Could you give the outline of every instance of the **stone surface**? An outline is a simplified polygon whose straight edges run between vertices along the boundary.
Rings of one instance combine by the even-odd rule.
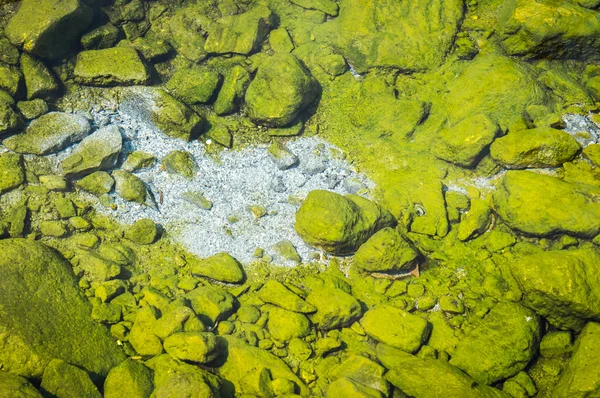
[[[108,170],[116,166],[118,160],[123,146],[123,139],[121,133],[120,128],[116,126],[108,126],[100,129],[85,138],[79,143],[70,156],[64,159],[61,163],[61,167],[66,178],[79,178],[97,171]]]
[[[110,23],[106,23],[106,24],[98,27],[90,31],[83,35],[80,41],[82,46],[85,50],[92,50],[103,49],[112,47],[116,44],[119,34],[119,29]]]
[[[167,135],[174,138],[179,138],[188,141],[195,139],[199,134],[202,128],[203,120],[197,113],[183,103],[179,101],[163,90],[156,90],[154,96],[155,105],[152,108],[151,119],[154,124]]]
[[[329,253],[340,255],[349,254],[355,251],[374,233],[380,229],[393,225],[395,220],[391,214],[375,203],[361,197],[354,195],[343,196],[332,192],[321,190],[316,190],[310,192],[302,204],[296,215],[295,229],[302,239],[310,245],[324,250]]]
[[[416,352],[425,341],[429,334],[429,326],[427,321],[420,317],[409,313],[403,310],[387,305],[382,305],[366,312],[360,322],[366,334],[373,338],[379,342],[398,348],[410,353]]]
[[[266,303],[269,303],[290,311],[305,313],[316,312],[316,307],[308,303],[281,283],[275,280],[268,280],[258,292],[260,299]]]
[[[0,375],[0,396],[3,398],[42,398],[43,396],[27,379],[1,370]]]
[[[190,179],[196,176],[196,174],[198,167],[196,162],[192,155],[188,152],[179,150],[176,150],[171,152],[161,160],[161,167],[169,173],[172,174],[176,174]]]
[[[295,119],[299,112],[312,102],[316,98],[318,91],[318,83],[302,65],[295,56],[288,54],[275,54],[262,62],[256,75],[248,87],[245,97],[249,117],[255,122],[277,127],[288,125]]]
[[[175,359],[200,363],[208,363],[216,358],[218,354],[217,349],[217,341],[216,337],[213,333],[203,332],[179,332],[171,335],[164,340],[164,350]]]
[[[43,63],[32,56],[27,54],[23,54],[20,59],[20,63],[24,78],[27,94],[27,99],[44,98],[54,95],[59,91],[60,87],[56,79],[52,73]]]
[[[2,141],[4,146],[18,153],[41,155],[45,155],[60,151],[72,144],[81,140],[88,135],[91,129],[89,122],[83,115],[58,112],[50,112],[32,121],[25,132],[8,138]]]
[[[5,91],[11,96],[16,96],[20,89],[23,77],[21,71],[16,67],[8,65],[0,64],[0,89]]]
[[[268,148],[268,153],[271,159],[276,166],[280,170],[286,170],[296,166],[299,161],[298,157],[293,153],[283,144],[279,142],[275,142]]]
[[[281,341],[289,341],[295,338],[302,338],[307,336],[310,332],[310,323],[308,318],[304,314],[290,311],[274,306],[269,309],[269,317],[267,327],[272,338]]]
[[[466,335],[459,343],[449,363],[464,371],[480,383],[489,385],[515,375],[526,367],[536,354],[540,338],[540,323],[536,314],[529,309],[514,303],[500,303],[495,306],[479,325]]]
[[[3,310],[0,316],[0,333],[3,337],[0,352],[0,360],[7,371],[27,377],[40,377],[46,366],[53,358],[63,359],[96,375],[106,375],[111,367],[115,366],[124,359],[124,355],[104,327],[97,324],[90,317],[91,307],[88,301],[80,291],[70,265],[60,254],[40,243],[23,239],[0,239],[0,266],[5,283],[0,286],[0,299]]]
[[[548,127],[511,132],[506,136],[496,139],[490,148],[490,155],[496,162],[505,167],[511,169],[536,168],[556,167],[574,158],[581,148],[575,138],[563,131]]]
[[[186,297],[190,302],[191,306],[203,323],[210,326],[222,319],[224,319],[233,312],[235,299],[231,294],[222,288],[217,286],[208,285],[196,288],[187,294]]]
[[[20,101],[16,104],[19,111],[26,119],[30,120],[38,118],[44,114],[48,112],[48,105],[42,98],[38,98],[30,101]]]
[[[349,326],[360,318],[363,312],[359,301],[351,295],[340,289],[329,287],[324,287],[312,291],[306,298],[307,303],[314,305],[317,309],[315,313],[309,315],[310,320],[315,324],[318,329],[325,330],[337,329]]]
[[[135,49],[127,47],[116,47],[107,49],[83,51],[78,54],[74,71],[76,82],[86,85],[99,86],[132,85],[142,85],[147,83],[150,77],[149,73],[144,63]]]
[[[373,235],[363,244],[358,249],[354,257],[354,265],[365,271],[372,272],[391,272],[411,269],[420,254],[418,250],[399,233],[396,229],[387,227],[380,230]]]
[[[11,103],[0,100],[0,136],[15,131],[20,128],[23,124],[23,120],[21,116],[15,111]]]
[[[588,320],[600,320],[600,255],[595,249],[582,249],[570,251],[548,251],[521,257],[509,262],[509,267],[523,292],[523,304],[533,309],[552,324],[562,329],[569,329],[580,330]]]
[[[600,195],[600,191],[596,188],[588,185],[568,183],[557,178],[526,171],[508,171],[503,178],[501,185],[494,195],[494,203],[498,215],[512,228],[531,235],[544,236],[562,232],[571,234],[591,237],[597,235],[600,231],[600,204],[596,200]]]
[[[338,367],[333,368],[330,374],[330,378],[347,378],[361,385],[378,391],[385,396],[389,396],[391,390],[389,385],[384,376],[387,370],[382,366],[376,362],[363,356],[351,354],[348,358],[343,361]]]
[[[44,371],[40,388],[46,393],[59,398],[75,398],[79,397],[102,398],[102,396],[92,381],[91,381],[87,372],[62,360],[55,360],[50,362]]]
[[[219,392],[221,389],[222,382],[220,378],[197,366],[191,365],[181,361],[176,360],[167,354],[155,357],[145,363],[154,371],[154,381],[155,389],[151,396],[156,398],[167,397],[173,397],[174,393],[187,397],[196,397],[217,398],[221,396]]]
[[[111,191],[115,183],[114,179],[106,172],[100,171],[91,174],[85,177],[77,182],[77,187],[78,187],[97,196],[107,193]]]
[[[104,383],[104,398],[119,398],[125,396],[133,398],[148,398],[154,389],[152,371],[147,367],[140,363],[131,359],[127,359],[117,366],[111,369]]]
[[[225,115],[233,113],[238,109],[239,103],[243,98],[247,87],[250,81],[250,75],[246,69],[239,65],[234,65],[225,75],[224,80],[219,91],[217,98],[214,104],[214,110],[217,115]]]
[[[125,237],[130,240],[140,245],[148,245],[154,243],[160,236],[160,231],[159,226],[154,223],[151,219],[140,219],[126,229],[125,233]]]
[[[147,197],[148,195],[145,183],[138,177],[128,172],[121,170],[116,170],[111,173],[115,183],[115,192],[124,199],[142,204],[146,203]]]
[[[165,86],[173,96],[190,105],[209,102],[213,97],[213,95],[221,81],[221,75],[217,72],[196,66],[177,70],[169,80]]]
[[[241,283],[244,279],[244,272],[240,263],[225,251],[202,260],[196,260],[196,258],[188,259],[188,261],[191,265],[191,272],[194,274],[207,277],[221,282],[230,283]]]
[[[0,155],[0,195],[18,187],[25,182],[25,171],[23,165],[23,160],[21,155],[10,153],[4,153]]]
[[[469,209],[463,217],[458,226],[458,232],[457,236],[459,240],[464,241],[477,237],[484,233],[489,227],[492,221],[492,210],[488,201],[480,199],[473,199]]]
[[[78,40],[81,33],[86,29],[93,19],[93,13],[92,9],[79,0],[26,0],[21,3],[17,13],[9,21],[5,30],[6,35],[11,42],[28,52],[43,58],[58,59],[67,54]]]

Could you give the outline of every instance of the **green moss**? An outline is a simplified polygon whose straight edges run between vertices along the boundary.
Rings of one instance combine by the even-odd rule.
[[[115,190],[117,194],[127,201],[133,201],[142,204],[146,203],[147,197],[147,189],[145,183],[138,177],[128,172],[121,170],[116,170],[111,173],[115,183]]]
[[[85,177],[75,184],[80,188],[97,196],[105,194],[111,191],[115,183],[115,181],[109,173],[103,171],[99,171],[91,174]]]
[[[220,287],[211,285],[199,287],[186,294],[186,298],[189,300],[192,307],[203,323],[210,326],[214,324],[219,320],[227,318],[233,311],[235,298],[224,289]]]
[[[193,157],[190,153],[185,151],[176,150],[171,152],[161,160],[161,167],[171,174],[177,174],[190,179],[196,176],[196,172],[198,167]]]
[[[217,341],[216,337],[213,333],[203,332],[179,332],[171,335],[164,340],[164,347],[166,352],[174,358],[179,360],[190,361],[198,363],[206,363],[215,359],[218,355],[217,346]]]
[[[221,81],[221,76],[217,72],[198,67],[189,67],[191,68],[178,69],[172,77],[168,81],[165,86],[173,96],[190,105],[210,102],[217,88]]]
[[[147,83],[150,77],[149,73],[144,63],[135,49],[126,47],[117,47],[104,49],[79,52],[74,71],[76,81],[84,85],[101,86],[128,85],[142,85]]]
[[[31,120],[39,117],[48,112],[48,104],[42,99],[38,98],[30,101],[19,101],[17,104],[17,108],[24,118]]]
[[[90,379],[87,372],[62,360],[52,360],[45,369],[42,378],[41,389],[46,393],[58,396],[64,395],[83,396],[93,398],[101,398],[102,396],[96,387]]]
[[[488,201],[480,199],[473,199],[469,210],[465,215],[458,226],[457,236],[459,240],[464,241],[477,237],[484,233],[490,225],[492,220],[492,210]]]
[[[2,194],[18,187],[25,182],[25,169],[24,171],[22,156],[17,154],[5,153],[0,155],[0,194]]]
[[[382,272],[399,271],[409,269],[414,266],[415,261],[420,254],[396,229],[387,227],[382,229],[369,238],[365,243],[360,246],[354,257],[354,265],[365,271],[372,272]]]
[[[0,64],[0,89],[5,91],[12,96],[16,96],[19,91],[21,84],[23,76],[21,72],[15,67],[7,65]]]
[[[112,47],[116,44],[119,34],[119,29],[109,22],[88,32],[82,36],[80,41],[83,48],[87,50],[108,48]]]
[[[267,326],[269,332],[274,339],[281,341],[288,341],[294,338],[302,338],[307,336],[310,332],[310,320],[303,314],[286,310],[285,309],[273,306],[269,308],[268,312],[269,316]]]
[[[271,31],[269,35],[269,43],[273,51],[283,53],[291,53],[294,49],[294,45],[289,35],[288,31],[284,28],[279,28]]]
[[[125,232],[125,237],[130,240],[138,244],[143,245],[148,245],[154,243],[160,236],[160,232],[159,228],[152,220],[148,219],[140,219],[128,228]]]
[[[240,263],[228,253],[223,252],[207,258],[203,260],[199,260],[194,257],[188,256],[188,264],[190,264],[190,269],[193,274],[207,277],[219,281],[229,283],[241,283],[244,279],[244,272]]]
[[[224,78],[224,80],[214,105],[214,110],[217,115],[224,115],[236,112],[239,101],[243,98],[247,86],[250,81],[250,74],[241,65],[234,65],[227,73]]]
[[[154,388],[152,371],[142,364],[131,359],[127,359],[118,366],[112,369],[109,373],[104,383],[104,398],[117,398],[126,395],[132,398],[144,398],[149,396]]]
[[[21,69],[24,76],[27,93],[27,99],[44,98],[54,95],[59,91],[60,87],[56,79],[47,67],[42,62],[27,54],[23,54],[20,59]]]
[[[266,303],[273,304],[287,310],[296,312],[307,313],[316,312],[316,307],[308,303],[281,283],[275,280],[269,280],[262,287],[259,292],[260,299]]]
[[[195,139],[199,134],[205,121],[193,110],[173,97],[163,90],[156,90],[154,93],[155,105],[151,115],[151,119],[156,126],[169,136],[175,138],[179,138],[188,141]]]

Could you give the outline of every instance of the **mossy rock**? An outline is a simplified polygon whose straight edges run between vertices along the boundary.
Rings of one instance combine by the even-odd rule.
[[[347,378],[361,385],[379,391],[384,396],[388,397],[391,391],[390,386],[384,376],[387,371],[383,366],[372,360],[360,355],[350,354],[339,366],[335,367],[330,371],[329,375],[332,379],[337,378]]]
[[[111,191],[115,183],[114,179],[113,179],[109,173],[102,171],[98,171],[100,172],[95,172],[85,177],[77,182],[77,187],[93,194],[99,196],[106,194]]]
[[[120,33],[119,29],[109,22],[88,32],[81,37],[80,43],[85,50],[95,50],[113,47],[117,42]]]
[[[1,370],[0,375],[0,390],[3,397],[8,398],[16,397],[17,398],[42,398],[43,396],[27,379]]]
[[[32,56],[27,54],[23,54],[20,59],[21,69],[24,77],[27,94],[27,99],[46,98],[56,94],[59,91],[60,87],[56,79],[52,73],[43,63]]]
[[[166,84],[165,86],[173,96],[190,105],[210,102],[217,88],[221,81],[220,73],[196,66],[193,67],[180,69],[176,71]]]
[[[285,28],[279,28],[271,31],[269,35],[269,43],[273,51],[281,53],[289,53],[293,51],[295,47],[291,38],[288,32]]]
[[[163,90],[156,90],[154,93],[154,100],[155,104],[152,108],[151,119],[154,124],[167,135],[174,138],[179,138],[188,141],[195,139],[200,134],[204,121],[196,112]]]
[[[17,108],[23,117],[29,120],[35,119],[40,117],[44,114],[48,112],[48,105],[42,98],[38,98],[30,101],[19,101],[17,104]]]
[[[495,161],[504,167],[512,169],[557,167],[575,157],[581,148],[576,139],[566,132],[548,127],[541,128],[511,132],[506,136],[496,139],[490,148],[490,155]]]
[[[100,129],[83,139],[74,150],[69,157],[65,158],[61,163],[61,167],[66,178],[79,178],[97,171],[108,170],[116,166],[118,160],[123,146],[123,140],[119,126],[109,126]]]
[[[158,226],[150,219],[140,219],[132,225],[126,229],[125,233],[125,237],[130,240],[138,244],[143,245],[149,245],[155,242],[160,236],[160,230]]]
[[[23,120],[20,114],[15,111],[11,103],[1,100],[0,101],[0,136],[18,130],[23,124]]]
[[[241,283],[244,279],[244,272],[240,263],[233,257],[226,252],[222,252],[209,257],[203,260],[196,260],[194,257],[191,262],[188,257],[188,261],[191,265],[191,272],[196,275],[204,276],[221,282],[230,283]]]
[[[18,187],[25,182],[25,168],[24,170],[22,155],[10,153],[4,153],[0,155],[0,195]]]
[[[214,104],[214,110],[217,115],[225,115],[233,113],[237,111],[240,102],[243,98],[247,87],[251,79],[250,75],[246,69],[239,65],[234,65],[225,75],[224,80],[219,91],[217,98]]]
[[[460,341],[449,363],[464,371],[480,383],[488,385],[515,375],[526,367],[536,354],[540,338],[540,322],[536,314],[529,309],[515,303],[500,303],[493,308],[483,321]]]
[[[115,192],[125,200],[136,202],[142,204],[146,203],[148,197],[147,188],[144,182],[138,177],[128,172],[121,170],[116,170],[111,173],[115,183]]]
[[[124,171],[133,172],[143,169],[152,167],[156,161],[156,157],[152,154],[146,152],[140,151],[134,151],[128,155],[125,161],[121,167]]]
[[[80,291],[77,280],[73,274],[71,265],[57,252],[40,243],[23,239],[6,239],[0,241],[1,252],[0,263],[6,283],[0,286],[3,311],[0,320],[2,333],[5,337],[0,352],[1,361],[7,371],[27,377],[40,377],[51,359],[58,358],[80,367],[95,375],[105,376],[111,368],[126,359],[106,329],[92,320],[90,304]],[[40,284],[40,277],[44,282]]]
[[[78,41],[80,35],[92,21],[93,13],[92,9],[79,0],[68,0],[58,2],[54,0],[23,0],[17,12],[9,21],[5,29],[5,34],[12,43],[22,48],[26,51],[42,58],[53,59],[58,59],[66,55]]]
[[[520,257],[509,262],[509,267],[523,292],[523,304],[533,309],[548,320],[551,324],[563,329],[580,330],[588,320],[600,320],[600,254],[594,249],[547,251]]]
[[[117,366],[111,369],[104,383],[104,398],[119,398],[123,396],[134,398],[148,398],[154,389],[153,378],[153,373],[149,368],[138,362],[131,359],[127,359]]]
[[[20,56],[19,50],[16,46],[12,45],[8,39],[3,36],[0,40],[0,61],[6,64],[11,65],[18,65]]]
[[[6,91],[9,95],[14,97],[18,94],[20,90],[23,77],[21,72],[18,68],[13,66],[0,64],[0,90]]]
[[[169,20],[168,25],[168,39],[176,50],[178,54],[190,61],[196,63],[203,60],[207,57],[207,53],[204,48],[206,40],[205,35],[202,31],[202,26],[207,22],[202,7],[191,4],[177,10]]]
[[[340,255],[353,253],[373,234],[380,229],[394,225],[395,221],[392,215],[375,203],[355,195],[342,196],[333,192],[321,190],[314,190],[309,193],[296,214],[295,230],[305,242],[312,246],[322,249],[329,253]]]
[[[50,112],[31,122],[24,133],[18,134],[3,140],[3,145],[15,152],[20,153],[40,155],[46,155],[60,151],[72,144],[80,141],[89,134],[91,127],[89,122],[83,115],[59,112]]]
[[[281,341],[289,341],[295,338],[302,338],[307,336],[310,332],[310,321],[304,314],[290,311],[274,306],[268,309],[269,316],[267,326],[269,332],[274,339]]]
[[[176,359],[198,363],[207,363],[212,361],[218,356],[217,343],[217,338],[213,333],[205,332],[179,332],[171,335],[164,340],[164,348],[167,353]]]
[[[135,85],[144,85],[149,81],[150,75],[143,61],[135,49],[127,47],[116,47],[107,49],[83,51],[78,54],[74,70],[75,80],[80,84],[96,86]]]
[[[419,251],[394,228],[387,227],[380,230],[373,235],[363,244],[359,248],[354,257],[354,265],[362,270],[370,272],[392,272],[406,270],[412,268],[420,255]]]
[[[295,293],[293,292],[280,282],[272,279],[264,284],[258,293],[260,299],[266,303],[272,304],[287,310],[302,313],[309,313],[314,312],[318,309],[311,304],[308,303]]]
[[[208,285],[199,287],[186,294],[186,298],[190,301],[191,306],[204,324],[211,326],[220,320],[227,318],[233,312],[235,299],[229,292],[218,286]]]
[[[249,117],[257,123],[278,127],[290,124],[300,112],[316,98],[319,88],[318,84],[296,57],[290,54],[275,54],[262,62],[255,77],[248,87],[245,97]]]
[[[539,236],[546,236],[558,233],[564,233],[592,237],[600,233],[600,203],[596,202],[600,192],[597,188],[586,185],[569,183],[558,178],[526,171],[508,171],[503,178],[501,185],[494,195],[495,208],[499,216],[512,228],[528,234]]]
[[[204,46],[205,52],[221,54],[228,53],[249,54],[259,46],[267,34],[270,27],[274,22],[274,16],[270,9],[263,5],[259,5],[246,12],[241,14],[225,16],[219,19],[209,27],[208,37]]]
[[[41,388],[45,393],[55,396],[76,397],[74,396],[96,398],[102,398],[102,396],[90,378],[87,372],[62,360],[55,359],[51,361],[45,369],[42,377]]]
[[[174,150],[162,159],[161,164],[162,168],[171,174],[177,174],[190,179],[195,177],[198,167],[196,162],[191,153],[179,150]]]
[[[370,388],[348,378],[342,377],[330,383],[327,388],[326,398],[346,397],[367,398],[383,398],[384,396],[380,391]]]
[[[466,118],[451,127],[447,127],[441,131],[438,139],[432,148],[434,155],[439,158],[463,167],[469,168],[474,166],[481,157],[483,151],[493,142],[495,137],[500,133],[499,126],[483,114],[477,114]]]
[[[128,341],[136,352],[141,356],[146,358],[160,355],[163,351],[163,346],[160,339],[152,332],[158,316],[158,311],[152,306],[145,304],[136,313],[136,318],[128,337]]]
[[[488,201],[481,199],[472,199],[470,207],[459,224],[458,227],[457,236],[459,240],[464,241],[475,238],[483,234],[489,227],[492,221],[492,210]]]

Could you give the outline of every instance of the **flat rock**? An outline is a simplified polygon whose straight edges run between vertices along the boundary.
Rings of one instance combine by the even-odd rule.
[[[115,47],[106,49],[82,51],[78,54],[74,70],[75,80],[80,84],[96,86],[135,85],[142,85],[147,83],[150,77],[149,73],[144,63],[135,49],[128,47]]]
[[[244,278],[244,272],[240,263],[233,257],[226,252],[222,252],[202,260],[196,260],[195,258],[187,261],[191,263],[191,272],[194,274],[207,277],[221,282],[230,283],[241,283]]]
[[[151,119],[154,124],[167,135],[174,138],[179,138],[188,141],[195,139],[199,134],[202,128],[204,120],[192,109],[163,90],[156,90],[153,96],[154,104],[151,108]]]
[[[40,155],[45,155],[57,152],[76,142],[80,141],[89,134],[91,127],[89,122],[83,115],[59,112],[50,112],[31,122],[25,132],[8,138],[3,141],[3,145],[15,152],[20,153]]]
[[[116,166],[120,154],[123,146],[123,141],[120,128],[116,126],[109,126],[100,129],[83,139],[74,150],[71,155],[61,162],[61,167],[66,178],[79,178],[97,171],[106,170],[110,169]]]
[[[308,303],[281,283],[275,280],[268,280],[263,286],[258,293],[262,301],[275,305],[287,310],[296,312],[307,313],[316,312],[316,307]]]

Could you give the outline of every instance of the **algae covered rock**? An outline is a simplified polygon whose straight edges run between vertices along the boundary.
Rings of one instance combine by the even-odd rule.
[[[40,377],[50,360],[54,358],[61,359],[82,368],[95,375],[106,375],[111,368],[123,360],[124,356],[106,329],[93,321],[90,315],[91,307],[87,299],[80,292],[77,281],[71,270],[71,265],[57,252],[38,242],[22,239],[0,239],[0,266],[5,283],[0,286],[0,304],[3,310],[0,316],[0,334],[4,336],[0,349],[0,360],[7,371],[27,377]]]
[[[203,332],[179,332],[171,335],[164,340],[164,348],[166,352],[174,358],[179,360],[190,361],[198,363],[207,363],[215,359],[218,355],[217,346],[217,338],[213,333]]]
[[[22,153],[40,155],[45,155],[60,151],[73,143],[80,141],[87,136],[91,129],[89,121],[82,115],[59,112],[50,112],[31,122],[24,133],[18,134],[3,140],[3,145],[15,152]]]
[[[22,118],[14,109],[11,103],[4,101],[0,97],[0,136],[4,134],[9,133],[18,129],[22,126],[23,122]]]
[[[267,326],[272,338],[281,341],[289,341],[295,338],[302,338],[306,336],[310,333],[310,323],[308,318],[304,314],[287,310],[277,307],[271,307],[269,310],[269,317]]]
[[[83,35],[80,41],[82,46],[85,50],[100,49],[108,48],[112,47],[116,44],[119,34],[119,29],[109,22],[105,24],[94,29]]]
[[[490,155],[496,162],[505,167],[511,169],[534,168],[556,167],[567,161],[572,160],[581,148],[575,138],[563,131],[554,129],[549,127],[541,128],[511,132],[506,136],[496,139],[490,148]]]
[[[188,293],[185,297],[190,301],[190,305],[205,325],[212,325],[218,321],[227,317],[233,312],[235,299],[231,294],[221,287],[214,285],[205,285],[197,288]]]
[[[432,149],[435,156],[439,158],[464,167],[473,167],[484,150],[489,146],[500,131],[498,126],[484,114],[477,114],[466,118],[451,127],[447,127],[440,132],[439,138],[434,145]]]
[[[385,272],[406,270],[412,268],[420,254],[396,229],[387,227],[378,231],[363,244],[359,248],[354,257],[354,265],[363,270],[371,272]]]
[[[332,369],[329,374],[330,378],[346,378],[362,386],[378,391],[385,396],[389,396],[390,392],[390,386],[384,376],[386,369],[376,362],[363,356],[352,354],[338,366]]]
[[[128,172],[121,170],[116,170],[111,173],[115,183],[115,190],[119,196],[128,201],[136,202],[142,204],[146,203],[147,197],[148,195],[145,183],[138,177]]]
[[[318,91],[318,84],[296,57],[290,54],[275,54],[262,62],[255,77],[248,87],[245,97],[249,117],[255,122],[277,127],[290,124],[300,112],[316,98]]]
[[[8,65],[0,64],[0,90],[4,90],[11,96],[16,96],[21,86],[22,80],[22,74],[18,68]]]
[[[177,70],[166,84],[166,87],[172,95],[184,102],[191,105],[193,104],[206,103],[210,101],[221,80],[221,77],[218,72],[213,71],[202,68],[196,66]]]
[[[78,54],[74,71],[75,78],[77,82],[85,85],[100,86],[129,85],[142,85],[148,82],[150,75],[144,63],[135,49],[127,47],[115,47],[106,49],[82,51]]]
[[[150,396],[154,388],[152,371],[147,367],[142,364],[131,359],[127,359],[117,366],[111,369],[104,383],[104,398],[119,398],[123,396],[134,398],[146,398]]]
[[[382,398],[385,396],[380,391],[363,385],[355,381],[345,377],[342,377],[330,383],[327,389],[327,398],[345,397],[368,398]]]
[[[116,166],[120,154],[123,146],[123,141],[120,128],[116,126],[109,126],[100,129],[83,139],[75,149],[70,156],[66,158],[60,163],[64,174],[68,178],[80,178],[88,174],[98,171],[111,169]]]
[[[187,178],[193,178],[196,174],[198,166],[195,160],[192,155],[188,152],[179,150],[174,150],[162,159],[161,164],[162,168],[166,170],[169,174],[177,174]]]
[[[23,0],[17,12],[9,21],[5,30],[5,34],[12,43],[22,48],[27,52],[34,54],[42,58],[58,59],[67,54],[78,40],[81,33],[86,29],[93,19],[93,10],[80,0]]]
[[[427,321],[419,316],[413,315],[403,310],[387,305],[382,305],[366,312],[360,322],[366,334],[380,342],[410,353],[417,351],[425,341],[429,334],[430,328]]]
[[[515,375],[526,367],[533,358],[537,351],[540,338],[540,323],[536,314],[529,309],[515,303],[500,303],[493,308],[483,321],[460,341],[449,363],[464,371],[480,383],[488,385]]]
[[[25,182],[25,171],[23,165],[22,155],[9,153],[4,153],[0,155],[0,195],[6,192],[18,187]]]
[[[330,191],[314,190],[309,193],[296,214],[295,230],[305,242],[312,246],[322,249],[329,253],[340,255],[349,254],[355,251],[374,233],[382,228],[394,225],[395,221],[392,215],[375,203],[361,197],[354,195],[343,196]]]
[[[197,366],[191,365],[173,358],[169,355],[166,354],[155,357],[145,363],[154,371],[154,381],[155,389],[152,393],[152,398],[166,398],[175,396],[196,397],[217,398],[221,396],[219,393],[222,382],[220,378]]]
[[[57,397],[74,398],[79,397],[102,398],[102,396],[90,378],[87,372],[62,360],[55,360],[50,362],[44,371],[42,378],[41,389],[45,392]]]
[[[24,76],[27,93],[27,99],[44,98],[56,94],[59,89],[60,88],[56,79],[47,67],[43,63],[32,56],[27,54],[23,54],[20,59],[21,68]]]
[[[266,303],[269,303],[290,311],[305,313],[316,312],[316,307],[308,303],[281,283],[272,279],[267,281],[259,291],[259,298]]]
[[[521,257],[509,262],[509,267],[523,292],[523,304],[531,308],[544,317],[552,324],[562,329],[569,329],[580,330],[588,320],[600,320],[600,254],[593,248],[568,251],[548,251]]]
[[[154,94],[154,100],[155,104],[152,108],[151,119],[154,124],[167,135],[174,138],[179,138],[190,141],[196,138],[199,134],[203,124],[203,119],[193,110],[183,103],[176,99],[166,92],[162,90],[156,90]]]
[[[318,308],[315,313],[309,315],[310,320],[316,325],[318,329],[325,330],[336,329],[349,326],[356,321],[362,316],[362,308],[358,300],[351,295],[340,289],[329,287],[324,287],[313,290],[307,297],[306,302]]]
[[[91,174],[85,177],[77,182],[77,187],[78,187],[97,196],[100,196],[107,193],[111,191],[115,183],[114,178],[108,173],[103,171],[99,171]]]
[[[239,65],[234,65],[225,75],[224,80],[214,104],[214,110],[217,115],[225,115],[230,114],[236,111],[241,100],[244,97],[245,91],[250,81],[250,75],[246,69]]]
[[[241,264],[233,257],[226,252],[222,252],[209,257],[203,260],[195,260],[191,262],[191,272],[196,275],[204,276],[221,282],[230,283],[241,283],[244,278],[244,273]]]
[[[560,379],[553,392],[553,397],[592,397],[600,394],[600,323],[590,322],[584,327],[575,343],[575,350],[567,366],[566,371],[562,374]]]
[[[19,101],[17,104],[17,108],[24,118],[30,120],[38,118],[44,114],[48,112],[48,105],[42,98],[37,98],[29,101]]]
[[[4,371],[0,371],[0,397],[5,398],[42,398],[43,396],[27,379]]]
[[[152,220],[148,219],[140,219],[134,223],[134,224],[127,228],[125,235],[126,238],[138,244],[143,245],[148,245],[153,243],[157,240],[160,235],[160,231],[158,226]]]
[[[528,234],[543,236],[561,232],[571,234],[592,237],[600,233],[600,204],[597,199],[600,195],[600,191],[592,186],[570,183],[551,176],[542,175],[527,171],[509,171],[504,176],[501,185],[494,195],[494,202],[497,213],[510,227]]]
[[[490,225],[492,220],[492,210],[489,204],[486,200],[478,199],[473,199],[469,210],[465,215],[458,226],[458,232],[457,236],[459,240],[464,241],[477,237],[484,233]]]
[[[153,328],[158,316],[157,310],[153,307],[149,305],[144,305],[137,311],[134,323],[128,337],[128,341],[138,354],[143,357],[150,357],[160,355],[163,351],[163,347],[161,341],[153,332]]]

